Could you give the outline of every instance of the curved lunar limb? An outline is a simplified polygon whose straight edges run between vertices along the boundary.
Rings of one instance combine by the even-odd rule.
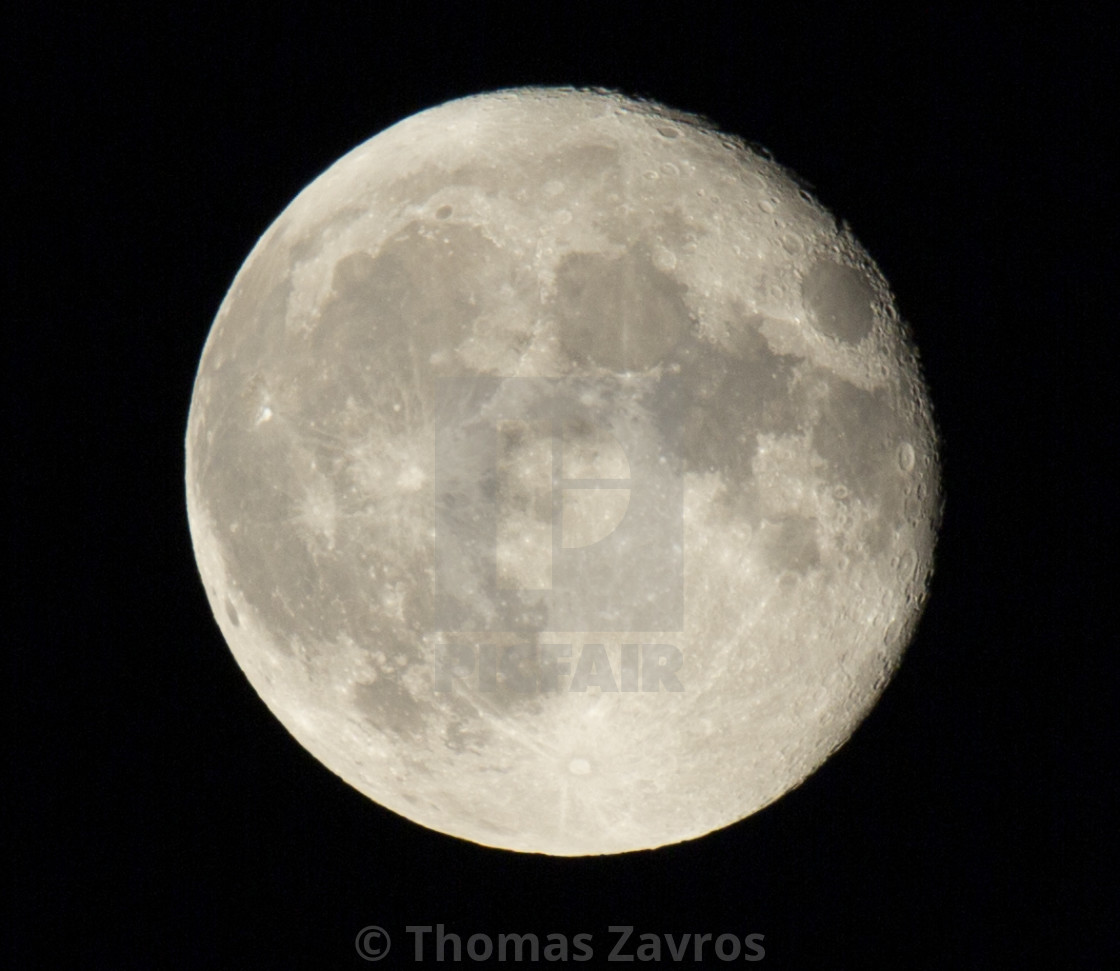
[[[848,738],[878,697],[906,648],[926,595],[940,503],[936,437],[915,351],[883,276],[855,239],[779,165],[695,117],[600,90],[518,89],[457,100],[408,118],[350,152],[306,188],[268,229],[242,267],[213,324],[197,376],[187,430],[187,502],[194,549],[214,614],[230,648],[260,696],[302,746],[370,799],[431,829],[491,846],[561,855],[617,853],[695,838],[746,817],[800,783]]]

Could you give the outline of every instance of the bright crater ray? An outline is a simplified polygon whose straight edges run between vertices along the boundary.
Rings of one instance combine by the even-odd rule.
[[[856,240],[778,165],[694,117],[606,92],[524,88],[455,101],[408,118],[346,155],[302,192],[267,231],[242,267],[213,325],[198,372],[187,430],[187,503],[196,557],[216,619],[239,664],[276,717],[325,765],[375,801],[429,828],[492,846],[564,855],[623,852],[697,837],[745,817],[797,785],[849,737],[881,692],[906,647],[926,596],[940,500],[935,434],[915,352],[884,278]]]

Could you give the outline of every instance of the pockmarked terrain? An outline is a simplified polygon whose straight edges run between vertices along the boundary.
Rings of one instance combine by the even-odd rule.
[[[454,101],[408,118],[347,154],[303,191],[264,234],[235,279],[206,343],[192,399],[186,442],[188,512],[197,561],[219,628],[255,689],[293,736],[336,774],[380,804],[432,829],[494,847],[563,855],[618,853],[695,838],[744,818],[796,786],[844,742],[868,712],[899,662],[926,598],[940,505],[936,436],[914,346],[881,273],[855,239],[788,171],[756,149],[693,116],[602,90],[517,89]]]

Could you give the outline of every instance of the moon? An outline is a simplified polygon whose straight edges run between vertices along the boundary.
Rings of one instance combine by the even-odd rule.
[[[351,151],[306,187],[265,232],[240,270],[213,323],[197,372],[186,433],[186,499],[194,551],[216,623],[254,689],[294,738],[335,774],[379,804],[430,829],[494,848],[568,856],[621,853],[695,839],[745,818],[797,786],[851,736],[896,670],[926,600],[941,505],[936,431],[912,336],[879,269],[849,231],[792,174],[759,150],[692,115],[604,90],[520,88],[459,99],[408,117]]]

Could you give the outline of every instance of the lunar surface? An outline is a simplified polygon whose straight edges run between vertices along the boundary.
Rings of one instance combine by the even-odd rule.
[[[492,847],[560,855],[613,854],[696,838],[742,819],[798,785],[852,734],[894,672],[925,602],[940,505],[936,436],[915,349],[881,272],[849,232],[780,164],[696,117],[601,90],[516,89],[457,100],[410,117],[350,152],[307,187],[263,235],[235,279],[206,342],[193,394],[186,439],[186,492],[193,544],[208,597],[223,635],[256,691],[294,737],[332,771],[379,804],[429,828]]]

